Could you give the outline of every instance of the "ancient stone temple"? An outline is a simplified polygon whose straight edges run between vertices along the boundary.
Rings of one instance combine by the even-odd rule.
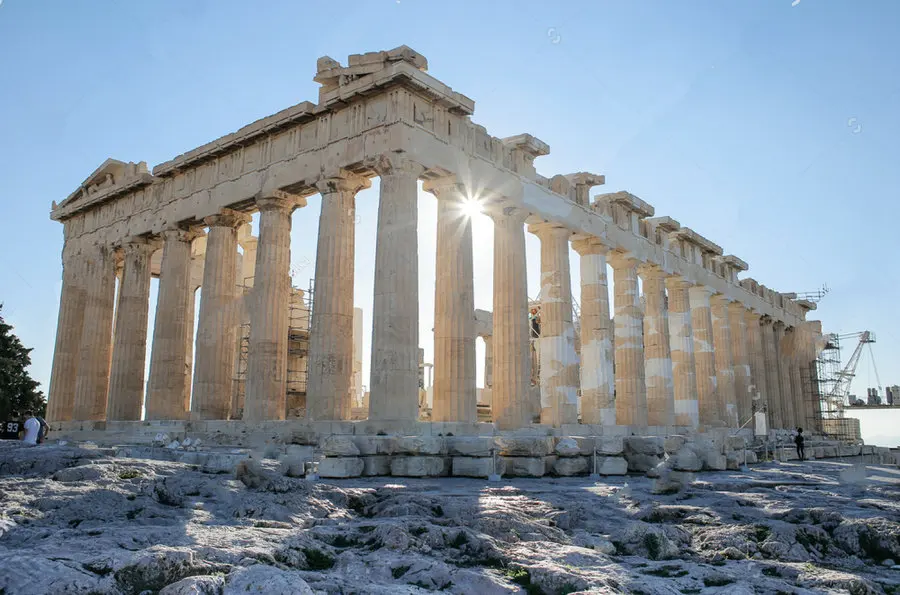
[[[497,139],[471,120],[476,103],[428,74],[426,58],[403,45],[393,50],[350,56],[346,66],[327,56],[317,60],[318,102],[302,102],[154,167],[108,159],[72,195],[53,207],[51,217],[64,225],[63,280],[48,410],[49,421],[62,433],[89,430],[127,433],[156,420],[194,428],[303,427],[321,433],[439,432],[420,428],[417,211],[418,183],[438,200],[433,379],[430,425],[459,433],[503,433],[545,426],[560,435],[599,436],[615,430],[659,435],[745,426],[758,410],[766,412],[770,428],[791,428],[813,418],[816,385],[810,368],[821,333],[820,323],[804,319],[814,305],[739,276],[749,269],[746,262],[627,191],[591,194],[605,177],[583,171],[542,177],[533,163],[551,148],[530,134]],[[304,295],[290,284],[291,215],[314,193],[322,195],[312,315],[301,313]],[[360,416],[358,351],[354,348],[354,251],[375,250],[375,273],[370,386],[366,411]],[[473,301],[473,241],[466,201],[478,201],[494,222],[493,309],[476,317]],[[355,246],[355,195],[380,178],[376,245]],[[540,335],[533,341],[526,284],[526,232],[540,238]],[[475,336],[485,337],[489,360],[486,388],[476,391]],[[160,279],[155,325],[149,338],[147,328],[151,276]],[[580,288],[573,291],[569,267],[570,247],[580,255]],[[302,405],[292,397],[292,371],[303,370]],[[197,336],[194,342],[194,299],[201,287]],[[258,236],[251,235],[248,221],[259,212]],[[145,359],[150,337],[149,376],[144,379]],[[581,303],[577,321],[572,298]]]

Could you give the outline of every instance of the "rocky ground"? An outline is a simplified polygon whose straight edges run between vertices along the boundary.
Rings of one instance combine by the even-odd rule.
[[[284,476],[275,461],[244,462],[232,473],[209,473],[182,463],[112,457],[111,451],[51,445],[29,448],[17,443],[0,443],[0,594],[117,593],[131,594],[362,593],[578,593],[766,593],[900,593],[900,529],[900,469],[869,465],[867,478],[849,460],[761,464],[748,471],[703,473],[687,489],[668,495],[651,494],[652,480],[638,475],[595,482],[587,478],[486,481],[455,478],[424,480],[393,478],[309,481]]]

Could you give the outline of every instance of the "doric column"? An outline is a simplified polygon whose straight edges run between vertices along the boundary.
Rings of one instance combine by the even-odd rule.
[[[355,227],[355,196],[362,189],[371,186],[367,178],[348,173],[342,176],[323,179],[317,183],[322,202],[318,233],[313,307],[309,343],[308,375],[306,399],[308,420],[348,420],[351,416],[353,381],[353,346]]]
[[[170,229],[163,232],[163,254],[161,263],[158,293],[145,412],[146,420],[183,419],[187,417],[189,398],[188,390],[189,370],[186,365],[188,337],[193,335],[193,320],[191,276],[191,243],[203,233],[195,230]]]
[[[63,252],[63,272],[57,330],[47,405],[47,420],[52,422],[73,420],[75,386],[80,353],[81,337],[84,326],[85,294],[85,265],[83,255],[75,253],[75,244],[68,241]]]
[[[143,404],[151,276],[150,263],[152,255],[160,246],[160,241],[136,236],[124,244],[124,267],[119,288],[119,294],[115,325],[110,382],[108,420],[141,420]]]
[[[234,367],[236,333],[239,317],[236,271],[237,267],[237,227],[250,221],[249,215],[226,209],[219,214],[203,219],[209,227],[204,265],[195,358],[195,363],[191,407],[191,418],[201,420],[228,419],[231,407],[232,378]]]
[[[581,317],[580,322],[581,340],[580,377],[581,383],[581,420],[583,424],[616,425],[615,383],[613,364],[614,329],[611,323],[608,292],[607,259],[608,248],[595,237],[573,241],[573,246],[580,256],[581,300]]]
[[[276,190],[257,197],[256,202],[260,212],[259,237],[254,283],[250,301],[250,334],[244,412],[242,419],[252,421],[285,419],[286,410],[286,372],[289,323],[291,214],[296,207],[305,206],[305,201],[293,195]]]
[[[798,336],[798,372],[800,377],[802,414],[801,423],[804,430],[814,431],[821,414],[817,410],[819,406],[817,398],[818,392],[817,387],[814,387],[815,371],[815,340],[820,334],[817,329],[818,321],[802,322],[797,330]]]
[[[612,253],[609,260],[614,270],[615,377],[615,389],[616,419],[618,425],[647,426],[647,398],[645,385],[643,339],[643,314],[640,302],[637,268],[638,260],[619,253]]]
[[[569,258],[569,239],[571,232],[564,227],[549,222],[529,227],[539,237],[541,244],[541,328],[540,339],[541,422],[556,427],[577,422],[578,364],[575,343]]]
[[[417,180],[424,170],[423,166],[397,155],[382,157],[373,167],[380,177],[380,195],[377,226],[374,281],[373,324],[371,356],[370,403],[369,419],[415,421],[418,417],[419,391],[418,376],[418,254],[417,231]]]
[[[763,341],[765,360],[766,394],[767,398],[766,405],[770,428],[783,428],[781,405],[781,387],[778,363],[778,354],[775,331],[773,321],[770,317],[764,316],[761,320],[761,330]]]
[[[434,330],[434,377],[432,421],[477,422],[473,255],[471,219],[463,208],[466,198],[464,189],[454,177],[426,181],[423,189],[434,194],[438,201],[436,243],[436,266]]]
[[[728,313],[731,341],[735,387],[735,394],[738,417],[738,426],[746,423],[752,415],[751,373],[749,343],[746,318],[746,308],[741,302],[733,302],[728,305]]]
[[[484,388],[491,388],[493,384],[493,354],[492,337],[491,335],[483,337],[484,343]]]
[[[116,256],[112,248],[105,246],[96,246],[87,253],[85,281],[85,299],[83,323],[75,388],[73,419],[77,421],[101,421],[106,419],[107,399],[109,384],[111,349],[115,294],[115,266]]]
[[[792,329],[787,327],[784,323],[776,322],[775,327],[779,367],[779,376],[781,384],[781,406],[783,427],[787,429],[795,428],[792,384],[791,377],[792,355],[791,351]]]
[[[765,362],[765,344],[763,336],[762,315],[746,309],[744,313],[747,331],[747,341],[750,367],[751,397],[751,406],[754,412],[767,403],[768,395]],[[752,399],[758,395],[759,399],[754,403]]]
[[[675,425],[696,428],[699,424],[699,408],[694,351],[693,329],[689,293],[692,284],[676,277],[671,277],[665,280],[668,294],[668,315],[670,346],[673,374]]]
[[[691,311],[696,377],[700,423],[708,427],[724,426],[724,420],[719,411],[719,402],[717,394],[717,382],[710,298],[713,290],[704,286],[694,286],[689,289],[689,296]]]
[[[493,364],[492,412],[493,420],[498,429],[515,429],[528,425],[539,411],[537,404],[529,402],[531,363],[526,275],[525,220],[528,215],[527,211],[513,207],[504,207],[490,213],[494,221],[493,318]]]
[[[655,426],[673,426],[675,422],[673,372],[668,321],[668,307],[666,295],[666,275],[660,267],[655,265],[643,265],[638,269],[643,281],[643,292],[645,299],[645,306],[643,324],[643,334],[645,377],[647,395],[648,425]]]
[[[713,327],[713,337],[714,353],[716,365],[718,414],[728,427],[735,427],[739,426],[735,390],[735,382],[734,361],[732,351],[732,344],[728,306],[730,299],[718,294],[711,298],[711,315]]]
[[[808,427],[805,412],[805,405],[803,398],[802,382],[800,368],[800,331],[795,327],[791,329],[791,348],[789,361],[792,401],[793,427]]]

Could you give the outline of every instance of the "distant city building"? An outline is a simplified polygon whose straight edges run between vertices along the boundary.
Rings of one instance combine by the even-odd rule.
[[[868,397],[867,404],[871,406],[878,405],[882,404],[881,398],[878,393],[878,388],[868,388],[867,391]]]
[[[891,406],[900,406],[900,385],[894,385],[887,388],[887,404]]]

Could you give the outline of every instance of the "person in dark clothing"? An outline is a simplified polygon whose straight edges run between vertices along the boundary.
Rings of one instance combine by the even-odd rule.
[[[794,440],[796,445],[797,453],[800,460],[805,460],[805,453],[803,431],[802,427],[798,427],[796,436]]]

